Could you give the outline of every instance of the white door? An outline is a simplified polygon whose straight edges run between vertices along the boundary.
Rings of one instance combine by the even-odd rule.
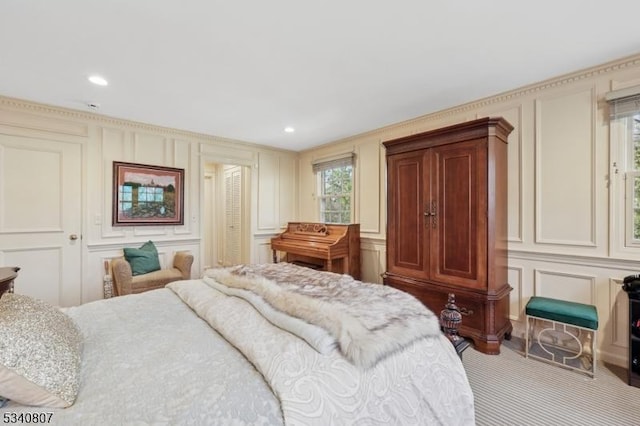
[[[225,170],[224,176],[225,186],[225,237],[224,262],[225,266],[240,264],[242,256],[241,244],[242,232],[241,207],[242,191],[242,174],[241,167],[235,167]]]
[[[10,135],[0,134],[0,265],[21,267],[15,282],[15,292],[39,298],[55,305],[64,306],[81,304],[81,148],[80,144]]]

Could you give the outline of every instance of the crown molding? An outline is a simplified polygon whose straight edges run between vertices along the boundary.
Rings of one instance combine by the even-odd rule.
[[[428,114],[348,137],[307,150],[312,151],[326,145],[350,142],[364,138],[377,138],[381,142],[393,137],[394,139],[398,134],[407,135],[412,134],[412,130],[423,127],[425,123],[459,115],[471,111],[475,111],[496,104],[505,103],[525,97],[548,89],[562,87],[576,82],[627,69],[640,67],[640,53],[596,66],[527,85],[494,95]]]
[[[181,137],[192,139],[197,139],[202,142],[228,145],[236,148],[240,145],[252,150],[262,150],[275,151],[289,153],[294,152],[289,150],[274,148],[250,142],[195,132],[139,122],[107,116],[100,114],[51,105],[15,98],[0,95],[0,107],[5,107],[14,110],[63,118],[71,120],[88,121],[103,125],[125,127],[136,130],[140,130],[168,136],[178,140]]]

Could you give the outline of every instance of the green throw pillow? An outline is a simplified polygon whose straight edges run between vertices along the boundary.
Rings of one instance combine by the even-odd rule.
[[[152,241],[148,241],[138,249],[134,248],[124,248],[124,256],[131,266],[132,272],[134,276],[151,272],[161,270],[157,249]]]

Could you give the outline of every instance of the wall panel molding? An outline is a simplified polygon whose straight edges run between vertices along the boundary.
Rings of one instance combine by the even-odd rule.
[[[595,85],[591,84],[560,92],[555,92],[535,100],[535,130],[534,137],[535,159],[535,243],[544,244],[596,247],[596,215],[595,130],[596,104]],[[589,182],[586,192],[577,192],[576,188],[586,187],[584,182]],[[581,127],[567,127],[567,123],[584,123]],[[574,224],[573,228],[557,224]],[[588,150],[583,147],[584,143],[589,143]],[[571,169],[571,175],[564,172]]]
[[[257,218],[257,229],[260,231],[271,231],[279,229],[280,225],[277,214],[280,201],[279,194],[279,180],[280,160],[277,155],[264,153],[258,153],[258,169],[259,179],[257,179],[258,190],[257,207],[259,214]]]
[[[596,276],[592,275],[576,274],[563,271],[557,271],[544,269],[534,268],[534,296],[538,296],[569,300],[581,303],[596,305]]]
[[[271,248],[270,239],[268,240],[256,241],[255,248],[255,256],[257,263],[273,263],[273,253]]]
[[[383,254],[379,248],[373,245],[365,244],[364,246],[361,242],[361,268],[362,274],[361,281],[366,282],[382,284],[382,274],[384,273],[384,269],[385,262],[382,261]]]
[[[99,242],[86,244],[90,253],[94,253],[117,250],[120,250],[124,247],[138,247],[147,241],[143,239],[134,242],[130,241],[122,242]],[[153,241],[156,247],[171,247],[182,246],[199,245],[201,240],[198,236],[191,238],[176,238],[157,240]]]
[[[509,265],[507,269],[508,272],[509,282],[513,289],[510,295],[510,311],[509,316],[512,321],[521,321],[525,308],[523,302],[524,301],[523,294],[523,274],[524,268],[520,266]]]
[[[137,132],[133,132],[133,142],[132,146],[133,152],[133,158],[132,162],[141,164],[162,165],[166,165],[171,164],[167,158],[168,147],[167,149],[168,138],[157,134]]]
[[[629,334],[629,317],[628,300],[626,294],[622,289],[622,279],[610,278],[608,282],[608,307],[610,312],[609,323],[607,325],[610,331],[609,338],[609,344],[623,349],[628,348]]]
[[[184,210],[183,215],[184,221],[184,225],[177,225],[172,227],[173,234],[178,235],[189,235],[193,232],[191,228],[192,220],[194,217],[193,210],[198,208],[200,199],[199,194],[200,183],[201,177],[199,171],[199,164],[194,164],[193,146],[189,141],[180,139],[172,139],[173,153],[172,151],[173,167],[184,169]]]
[[[572,265],[588,267],[636,271],[640,268],[640,262],[637,260],[616,259],[603,257],[579,256],[555,252],[549,253],[509,249],[508,254],[509,259],[516,259],[537,262],[546,262],[567,265]]]
[[[124,161],[128,159],[126,155],[127,141],[127,133],[123,130],[103,127],[99,129],[100,133],[100,139],[99,144],[96,144],[98,148],[97,158],[99,158],[103,167],[100,184],[103,189],[102,194],[98,191],[97,195],[103,195],[95,202],[100,203],[100,210],[102,214],[100,218],[92,218],[94,223],[99,221],[100,225],[100,237],[108,239],[113,238],[123,238],[125,235],[124,228],[113,228],[112,223],[113,181],[113,161]]]
[[[360,224],[360,233],[368,233],[379,234],[381,226],[380,213],[382,204],[378,188],[383,184],[380,177],[380,163],[381,149],[377,141],[374,143],[367,143],[358,145],[356,149],[355,188],[357,188],[356,197],[354,205],[357,216],[355,216]],[[371,187],[375,183],[374,190],[366,190]]]

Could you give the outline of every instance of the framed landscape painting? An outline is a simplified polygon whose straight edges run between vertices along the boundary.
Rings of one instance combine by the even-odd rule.
[[[184,169],[113,161],[113,205],[112,222],[113,226],[164,225],[184,225]]]

